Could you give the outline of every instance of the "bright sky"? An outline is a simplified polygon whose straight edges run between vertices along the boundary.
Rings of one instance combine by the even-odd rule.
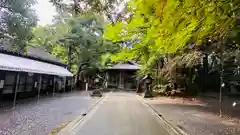
[[[37,4],[32,7],[36,10],[39,20],[38,25],[42,25],[43,26],[48,24],[52,24],[53,16],[57,14],[55,8],[49,1],[50,0],[37,0],[38,4]],[[124,6],[124,3],[125,3],[130,0],[124,0],[124,2],[123,4],[122,2],[119,6],[118,5],[116,10],[120,11]],[[69,2],[69,0],[64,0],[64,2]]]
[[[48,1],[50,0],[37,0],[38,2],[39,3],[33,6],[35,7],[32,7],[36,10],[39,20],[38,25],[44,25],[51,24],[52,22],[53,16],[57,14],[56,13],[54,6],[52,6],[52,4]]]

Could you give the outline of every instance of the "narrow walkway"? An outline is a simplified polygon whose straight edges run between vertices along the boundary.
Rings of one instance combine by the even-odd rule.
[[[87,114],[82,123],[81,123],[72,130],[72,134],[77,135],[169,135],[168,130],[165,126],[163,122],[159,120],[156,116],[149,111],[147,107],[142,104],[137,98],[134,93],[129,93],[116,92],[112,93],[109,93],[107,98],[103,99],[101,103],[95,108]]]

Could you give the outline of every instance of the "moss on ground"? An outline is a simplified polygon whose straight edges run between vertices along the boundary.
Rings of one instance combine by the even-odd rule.
[[[56,135],[58,133],[69,124],[72,120],[65,122],[61,125],[51,130],[51,132],[47,135]]]

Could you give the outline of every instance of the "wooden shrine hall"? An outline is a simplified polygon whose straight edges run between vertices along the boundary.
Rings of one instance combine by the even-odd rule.
[[[115,88],[129,90],[135,90],[137,86],[137,81],[136,74],[139,69],[139,65],[137,63],[131,62],[127,62],[120,64],[116,64],[112,66],[105,69],[106,78],[107,82],[106,87],[109,88]]]
[[[41,48],[37,47],[30,47],[26,50],[28,55],[24,55],[17,53],[12,52],[5,50],[0,50],[0,100],[12,100],[14,105],[18,98],[24,98],[33,96],[37,96],[39,100],[40,94],[48,93],[49,94],[53,94],[57,92],[63,92],[68,91],[72,88],[73,74],[67,70],[67,65],[62,63],[54,57]]]

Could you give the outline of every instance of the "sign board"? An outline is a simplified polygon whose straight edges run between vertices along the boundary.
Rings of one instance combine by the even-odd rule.
[[[33,73],[28,73],[28,76],[33,76]]]
[[[37,86],[37,82],[34,83],[34,88],[38,87]]]
[[[99,81],[98,77],[97,79],[96,77],[95,82],[98,83]]]
[[[4,86],[4,80],[1,80],[0,83],[0,88],[3,88]]]

